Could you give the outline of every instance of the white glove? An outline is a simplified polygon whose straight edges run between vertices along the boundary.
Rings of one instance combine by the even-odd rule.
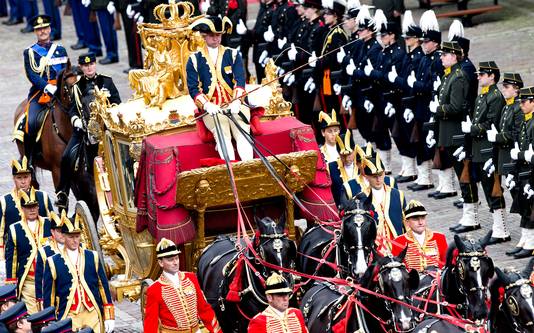
[[[73,116],[71,120],[71,122],[74,128],[83,129],[83,124],[80,118],[76,116]]]
[[[529,144],[529,146],[528,150],[524,152],[524,157],[526,162],[527,161],[528,163],[532,163],[532,158],[534,154],[534,152],[532,144]]]
[[[341,49],[337,52],[336,56],[337,58],[337,62],[341,64],[342,63],[344,58],[345,58],[346,54],[343,47],[341,47]]]
[[[356,67],[354,63],[353,59],[350,59],[349,63],[346,68],[346,73],[350,76],[352,76],[353,75],[355,70],[356,70]]]
[[[364,103],[364,108],[365,108],[367,113],[371,113],[374,108],[373,102],[372,104],[369,100],[365,100]]]
[[[57,88],[56,86],[51,84],[47,84],[44,89],[44,92],[50,94],[50,95],[54,95],[57,90]]]
[[[259,59],[259,63],[262,64],[263,64],[266,59],[267,59],[268,55],[268,54],[267,50],[264,50],[260,55]]]
[[[126,13],[128,17],[129,18],[131,19],[135,13],[135,11],[133,11],[131,4],[128,4],[128,5],[126,9]]]
[[[333,89],[336,95],[340,95],[341,93],[341,85],[340,85],[336,83],[336,84],[333,85]]]
[[[210,7],[211,3],[210,5],[210,0],[204,0],[206,1],[202,1],[200,5],[200,9],[202,13],[206,13]],[[139,3],[139,0],[138,1]]]
[[[415,72],[413,71],[411,71],[410,75],[407,79],[407,83],[409,87],[413,88],[413,86],[416,80]]]
[[[275,36],[272,30],[272,28],[273,27],[269,26],[266,32],[264,32],[263,36],[266,42],[271,42],[273,41]]]
[[[214,115],[220,112],[221,110],[219,106],[215,104],[210,102],[206,102],[203,107],[206,112],[211,115]]]
[[[396,69],[395,65],[394,67],[393,65],[392,68],[390,72],[388,74],[388,80],[392,83],[394,82],[398,75]]]
[[[345,109],[347,110],[351,110],[352,104],[351,98],[347,95],[344,95],[342,100],[342,104]]]
[[[528,196],[527,197],[527,199],[529,199],[534,195],[534,191],[529,183],[528,183],[524,186],[523,191],[524,195]]]
[[[395,108],[393,106],[390,102],[388,102],[384,110],[384,114],[388,117],[391,118],[396,112]]]
[[[278,67],[276,71],[277,76],[281,76],[285,74],[285,70],[281,67]]]
[[[81,2],[84,7],[89,7],[91,3],[91,0],[82,0]]]
[[[434,82],[433,85],[433,90],[436,91],[437,91],[441,84],[441,81],[439,75]]]
[[[483,166],[483,170],[487,172],[488,172],[489,168],[493,165],[493,161],[492,158],[489,158],[485,163]]]
[[[428,148],[431,148],[436,144],[436,140],[434,138],[434,132],[433,130],[429,130],[428,134],[426,138],[426,141]]]
[[[366,76],[369,76],[374,68],[373,67],[372,63],[371,63],[370,59],[367,59],[367,63],[365,67],[364,68],[364,72]]]
[[[490,177],[491,177],[493,173],[494,173],[496,169],[495,170],[495,166],[493,163],[489,168],[487,172],[487,176]]]
[[[467,134],[471,132],[471,129],[472,123],[470,119],[469,115],[467,115],[466,120],[461,122],[461,126],[462,132]]]
[[[231,113],[234,114],[238,114],[240,112],[241,102],[239,99],[237,99],[230,103],[229,108]]]
[[[518,154],[520,151],[519,146],[517,142],[515,142],[515,145],[513,149],[511,149],[510,153],[511,159],[516,160],[518,159]]]
[[[295,81],[296,78],[294,74],[292,73],[286,77],[288,77],[288,79],[286,83],[287,86],[291,86]]]
[[[489,142],[496,142],[496,136],[498,133],[497,129],[496,129],[494,124],[492,124],[491,127],[491,129],[487,131],[487,138]]]
[[[439,105],[439,101],[438,100],[437,95],[435,95],[433,100],[429,103],[429,110],[433,113],[435,113],[436,112]]]
[[[238,24],[236,26],[236,30],[237,34],[241,35],[245,35],[247,31],[247,28],[242,19],[239,19]]]
[[[139,13],[136,13],[133,18],[137,23],[142,23],[144,21],[144,17]]]
[[[513,180],[511,180],[508,185],[507,187],[510,191],[511,190],[516,186],[516,182]]]
[[[112,333],[114,331],[115,325],[115,320],[105,320],[104,323],[105,329],[105,333]]]
[[[280,50],[284,48],[284,47],[287,43],[287,37],[282,38],[284,39],[278,39],[277,42],[278,47]]]
[[[505,179],[505,184],[508,188],[510,184],[513,181],[514,177],[514,175],[512,174],[508,174]]]
[[[315,85],[314,80],[311,76],[307,81],[304,86],[304,91],[305,91],[311,94],[315,89]]]
[[[407,108],[408,109],[405,109],[403,116],[406,122],[406,123],[410,123],[413,119],[414,118],[414,114],[412,110]]]
[[[298,52],[294,44],[292,42],[290,50],[288,52],[288,56],[289,60],[294,61]]]
[[[113,1],[110,1],[107,6],[107,9],[110,14],[113,15],[115,12],[116,11],[115,6]]]
[[[466,152],[464,151],[464,147],[462,146],[461,145],[458,149],[457,148],[453,154],[453,156],[457,158],[458,162],[460,162],[464,160],[466,156]]]
[[[317,63],[317,59],[315,51],[314,50],[308,60],[308,62],[309,66],[315,68]]]

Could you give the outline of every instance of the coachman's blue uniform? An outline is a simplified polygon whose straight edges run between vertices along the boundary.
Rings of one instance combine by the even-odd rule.
[[[53,238],[49,238],[48,244],[40,248],[39,248],[35,266],[35,294],[36,300],[42,304],[43,300],[44,282],[44,273],[48,258],[56,254],[61,252],[59,245]]]
[[[97,309],[100,324],[105,320],[113,317],[113,305],[108,282],[102,263],[100,263],[97,252],[80,248],[77,263],[77,267],[67,259],[67,254],[58,253],[48,258],[48,263],[45,268],[44,279],[44,307],[53,306],[57,307],[57,316],[58,320],[66,319],[71,314],[80,312],[84,307],[88,310]]]
[[[21,220],[22,218],[22,212],[20,204],[20,201],[15,190],[0,197],[0,256],[3,256],[5,243],[7,238],[7,234],[11,225]],[[36,191],[36,198],[39,203],[39,216],[45,217],[49,217],[51,211],[53,211],[51,200],[46,192],[40,191]]]
[[[51,235],[51,224],[49,218],[38,217],[36,230],[35,233],[31,231],[26,220],[22,220],[10,226],[5,250],[6,256],[6,283],[17,283],[17,294],[26,302],[29,313],[34,313],[38,310],[36,305],[35,294],[35,262],[38,253],[38,249],[43,246]]]

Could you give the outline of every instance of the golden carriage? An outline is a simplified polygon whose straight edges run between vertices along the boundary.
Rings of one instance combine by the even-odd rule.
[[[93,223],[83,203],[77,205],[77,211],[86,217],[86,225],[84,239],[89,247],[99,252],[106,267],[112,289],[118,300],[127,299],[136,300],[142,292],[141,280],[158,277],[159,269],[155,254],[155,245],[157,240],[149,230],[138,231],[135,225],[139,214],[134,195],[143,147],[143,141],[149,138],[188,135],[195,132],[195,104],[187,92],[185,81],[185,65],[190,53],[203,46],[203,39],[188,26],[197,18],[191,16],[193,6],[187,2],[175,3],[171,0],[170,5],[159,5],[154,12],[161,24],[139,24],[139,31],[148,53],[145,69],[131,72],[129,78],[134,94],[131,99],[119,105],[109,105],[105,91],[95,91],[95,100],[91,105],[91,116],[88,127],[90,135],[99,142],[99,153],[94,162],[95,183],[102,223]],[[234,204],[226,167],[221,165],[183,171],[177,174],[175,204],[188,210],[191,214],[197,236],[184,244],[186,268],[193,269],[198,255],[216,234],[206,233],[205,213]],[[260,160],[235,163],[233,167],[240,199],[243,203],[277,197],[284,201],[290,236],[295,237],[293,221],[293,202],[270,176]],[[276,67],[272,61],[266,67],[267,77],[264,82],[274,81],[264,86],[252,85],[246,87],[247,92],[254,91],[248,96],[251,104],[263,106],[266,110],[261,120],[266,122],[285,117],[291,119],[291,104],[283,100],[276,77]],[[288,171],[283,164],[269,156],[271,162],[279,174],[284,177],[292,191],[298,192],[316,176],[317,150],[305,150],[276,156],[292,169]],[[293,177],[295,173],[299,175],[299,182]]]

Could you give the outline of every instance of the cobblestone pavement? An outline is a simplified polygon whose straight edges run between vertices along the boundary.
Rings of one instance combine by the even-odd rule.
[[[471,58],[475,64],[479,61],[495,60],[503,71],[519,71],[527,85],[534,83],[534,76],[531,55],[534,50],[534,45],[530,41],[534,40],[534,27],[531,23],[534,13],[534,0],[525,1],[513,0],[502,2],[504,9],[500,12],[474,17],[475,24],[485,22],[472,28],[466,28],[466,36],[471,39]],[[11,190],[12,182],[9,165],[11,159],[18,155],[11,136],[14,109],[26,97],[29,86],[23,70],[22,50],[34,42],[34,34],[22,34],[18,31],[22,26],[8,27],[0,24],[0,40],[4,50],[0,55],[0,71],[2,79],[0,83],[0,99],[1,103],[0,118],[0,167],[0,189],[2,193]],[[422,201],[430,212],[429,223],[432,228],[446,233],[449,240],[453,238],[447,227],[458,221],[462,211],[452,206],[452,198],[438,201],[427,198],[427,192],[415,193],[407,190],[406,195],[407,199],[417,199]],[[119,31],[120,63],[107,66],[99,66],[99,72],[112,76],[124,101],[131,95],[126,76],[122,71],[127,68],[127,57],[123,31]],[[117,332],[138,332],[142,330],[139,307],[137,303],[123,302],[117,305]],[[508,219],[513,239],[510,243],[490,247],[488,251],[499,266],[511,265],[512,261],[503,253],[519,239],[518,225],[519,219],[517,215],[509,215]],[[64,28],[62,44],[66,46],[72,61],[76,62],[80,51],[73,51],[68,46],[76,42],[71,17],[64,17]],[[482,202],[481,212],[483,229],[472,234],[476,237],[480,237],[491,228],[491,218],[485,202]],[[49,171],[38,172],[42,188],[53,195],[54,191]],[[251,5],[249,17],[254,18],[257,11],[257,5]],[[446,19],[441,21],[442,31],[448,27],[452,20]],[[407,0],[407,7],[412,9],[416,7],[416,0]],[[525,264],[525,260],[517,260],[514,265],[521,267]],[[399,161],[394,159],[394,170],[399,170]],[[486,0],[475,0],[476,5],[489,2]],[[420,16],[421,10],[415,9],[415,18]],[[253,26],[253,20],[249,20],[248,25]],[[506,194],[507,204],[511,198]],[[443,11],[450,8],[441,8],[437,11]],[[400,189],[407,189],[401,184]]]

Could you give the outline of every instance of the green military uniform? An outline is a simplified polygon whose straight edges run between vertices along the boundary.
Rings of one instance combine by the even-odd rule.
[[[500,177],[496,174],[492,176],[488,176],[483,168],[485,163],[489,158],[483,156],[482,150],[487,149],[492,149],[492,144],[488,140],[486,132],[495,124],[499,121],[501,112],[505,104],[504,98],[496,85],[500,77],[500,71],[497,64],[493,61],[479,63],[479,76],[488,75],[494,75],[494,83],[488,86],[482,87],[480,93],[477,97],[475,103],[475,108],[473,116],[473,121],[470,127],[470,132],[472,140],[472,169],[477,177],[476,181],[481,183],[485,196],[488,205],[492,214],[493,220],[493,232],[490,240],[490,244],[498,243],[510,240],[510,235],[506,226],[504,209],[505,205],[504,197],[501,190],[499,194],[493,192],[494,186],[500,187]],[[493,156],[493,163],[497,163],[497,156]],[[477,191],[478,187],[474,186],[472,191]],[[495,184],[498,180],[499,184]]]
[[[524,116],[521,111],[519,101],[515,98],[506,99],[506,104],[502,111],[499,123],[497,127],[499,132],[496,136],[495,146],[498,148],[498,158],[496,171],[499,175],[503,175],[503,165],[511,162],[510,154],[510,150],[518,140],[520,127],[523,122]]]
[[[525,157],[525,153],[534,142],[534,129],[533,112],[524,115],[523,121],[520,127],[518,145],[518,150],[515,146],[511,151],[511,158],[517,160],[514,172],[512,172],[514,178],[506,183],[510,187],[514,184],[513,188],[511,188],[512,196],[514,201],[513,206],[518,207],[518,211],[521,216],[520,226],[522,229],[522,237],[516,248],[521,248],[520,252],[512,251],[514,258],[525,258],[533,255],[534,247],[534,221],[531,216],[534,197],[530,198],[523,193],[524,184],[533,184],[532,174],[524,180],[519,177],[520,174],[531,171],[532,158],[528,162]],[[520,99],[534,101],[534,87],[520,89]]]

